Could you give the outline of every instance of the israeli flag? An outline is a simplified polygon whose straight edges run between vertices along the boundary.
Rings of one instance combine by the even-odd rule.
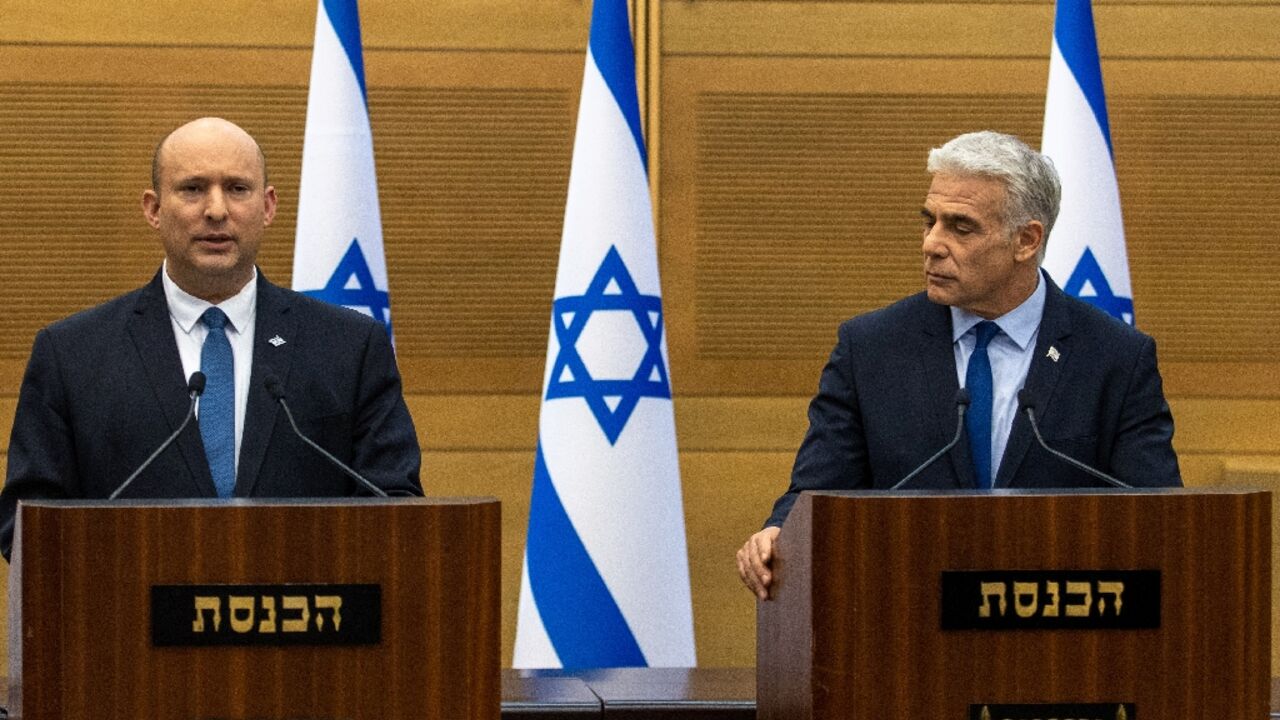
[[[357,0],[319,0],[301,172],[292,282],[294,290],[333,304],[346,306],[376,318],[391,332],[389,293],[361,47]]]
[[[1043,266],[1064,291],[1096,306],[1126,323],[1134,324],[1133,300],[1110,132],[1090,0],[1057,0],[1041,151],[1052,159],[1062,179],[1062,208],[1048,242]]]
[[[625,0],[595,0],[553,303],[513,665],[518,668],[575,668],[641,666],[694,666],[695,658],[687,553],[657,255],[635,78],[634,57]]]

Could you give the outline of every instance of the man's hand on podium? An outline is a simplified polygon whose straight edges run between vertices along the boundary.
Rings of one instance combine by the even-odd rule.
[[[774,544],[780,532],[780,527],[767,527],[751,536],[737,553],[737,565],[741,580],[760,600],[769,600],[769,588],[772,578],[770,567],[772,561]]]

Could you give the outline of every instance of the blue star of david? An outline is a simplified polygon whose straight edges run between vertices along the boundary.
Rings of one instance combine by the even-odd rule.
[[[584,399],[610,443],[615,444],[641,397],[671,399],[671,393],[666,369],[661,352],[663,317],[660,296],[640,294],[634,281],[616,248],[611,246],[584,294],[556,299],[553,304],[553,327],[560,348],[553,364],[546,394],[546,400],[580,397]],[[646,341],[646,350],[633,376],[622,380],[597,380],[592,377],[577,348],[577,343],[592,314],[598,311],[630,311]],[[616,399],[616,405],[610,410],[609,398]],[[618,292],[607,292],[613,285]]]
[[[367,308],[373,317],[384,324],[389,335],[391,331],[389,296],[388,292],[377,289],[370,270],[356,238],[355,237],[324,287],[318,290],[302,290],[303,294],[331,304],[345,306],[352,309]],[[348,287],[353,277],[355,281],[355,286]]]
[[[1063,288],[1065,293],[1091,304],[1123,322],[1134,324],[1134,308],[1132,298],[1118,296],[1114,294],[1104,273],[1090,249],[1086,247],[1083,255]],[[1086,283],[1090,284],[1096,294],[1088,296],[1079,295]]]

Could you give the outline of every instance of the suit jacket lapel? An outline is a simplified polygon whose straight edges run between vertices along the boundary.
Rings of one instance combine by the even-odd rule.
[[[929,448],[940,448],[951,440],[955,432],[956,409],[954,399],[959,387],[953,347],[950,309],[945,306],[926,301],[922,320],[923,338],[918,355],[922,364],[925,378],[926,397],[922,398],[919,406],[925,408],[926,418],[921,419],[932,428]],[[948,458],[938,462],[950,462],[959,487],[975,487],[976,483],[967,443],[961,442],[948,454]]]
[[[185,391],[186,381],[163,288],[163,284],[159,271],[153,279],[141,292],[127,325],[129,334],[167,425],[166,435],[176,430],[186,415],[190,402]],[[197,426],[194,422],[174,443],[188,470],[185,480],[190,483],[190,489],[185,492],[175,489],[176,496],[217,496]]]
[[[296,335],[296,317],[290,311],[293,301],[287,292],[269,282],[259,269],[252,370],[240,454],[235,492],[236,496],[252,496],[279,411],[278,404],[265,388],[264,382],[268,372],[272,373],[287,387]]]
[[[1043,425],[1044,409],[1048,406],[1061,373],[1061,366],[1070,359],[1071,320],[1063,292],[1042,271],[1042,277],[1046,285],[1045,307],[1027,377],[1024,386],[1035,406],[1037,423]],[[995,483],[995,487],[1008,487],[1034,440],[1034,434],[1023,412],[1019,412],[1015,418]],[[1050,354],[1050,348],[1056,350],[1057,360]]]

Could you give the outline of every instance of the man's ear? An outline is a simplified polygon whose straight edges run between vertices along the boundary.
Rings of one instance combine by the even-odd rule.
[[[1036,259],[1045,240],[1044,225],[1038,221],[1032,220],[1022,226],[1015,238],[1015,259],[1019,262],[1024,262]]]
[[[278,202],[274,186],[266,186],[264,193],[264,226],[269,226],[273,220],[276,213]]]
[[[160,220],[159,215],[160,200],[157,193],[153,189],[149,189],[143,192],[141,204],[144,216],[149,225],[155,229],[159,229]]]

